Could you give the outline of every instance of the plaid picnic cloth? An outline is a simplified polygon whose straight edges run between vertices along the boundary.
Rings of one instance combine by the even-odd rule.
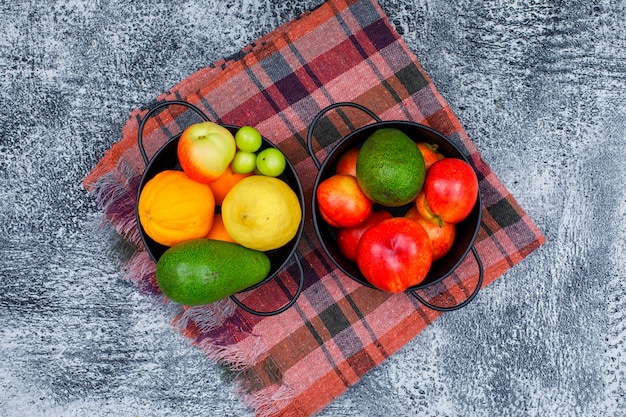
[[[464,151],[479,174],[483,206],[482,222],[475,244],[484,268],[484,287],[543,244],[544,237],[485,162],[419,62],[387,20],[381,8],[371,0],[332,0],[280,27],[233,56],[199,70],[154,101],[183,100],[197,106],[214,121],[235,125],[253,125],[287,155],[302,182],[307,206],[305,230],[297,251],[304,275],[304,291],[294,306],[278,316],[262,317],[246,313],[227,298],[209,306],[181,308],[172,324],[211,358],[238,372],[237,390],[258,416],[308,416],[316,413],[432,323],[441,313],[422,306],[415,298],[405,294],[390,295],[355,283],[334,266],[319,245],[311,220],[311,195],[318,169],[305,148],[309,125],[319,111],[334,102],[354,102],[366,106],[384,120],[410,120],[436,128]],[[137,147],[138,124],[150,106],[134,111],[122,131],[122,140],[115,144],[83,182],[93,195],[106,218],[124,238],[137,245],[137,251],[127,266],[127,274],[140,291],[160,297],[154,276],[154,265],[142,247],[135,219],[136,192],[145,166]],[[373,121],[357,110],[340,109],[319,120],[314,136],[317,159],[321,160],[344,135]],[[461,302],[469,296],[477,284],[477,264],[469,255],[452,276],[420,293],[434,304],[446,306]],[[197,120],[192,111],[180,106],[169,106],[146,122],[143,139],[148,155],[154,154],[169,138]],[[260,310],[273,310],[287,302],[296,289],[299,272],[294,261],[274,280],[258,289],[237,296],[250,307]]]

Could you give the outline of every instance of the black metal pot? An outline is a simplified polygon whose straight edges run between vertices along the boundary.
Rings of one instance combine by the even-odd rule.
[[[322,110],[313,120],[308,132],[307,142],[308,150],[319,170],[313,189],[312,213],[315,230],[323,249],[340,270],[354,280],[364,285],[374,288],[361,273],[356,263],[344,257],[337,246],[337,231],[322,219],[316,197],[317,189],[320,183],[334,174],[334,167],[341,156],[348,150],[361,146],[370,135],[380,128],[389,127],[401,130],[416,142],[423,141],[438,145],[439,149],[445,156],[459,158],[468,161],[458,148],[440,133],[426,126],[408,121],[383,121],[366,107],[351,102],[339,102],[331,105]],[[458,309],[466,305],[476,296],[482,285],[484,272],[482,264],[473,244],[479,229],[481,218],[481,198],[479,190],[478,199],[469,216],[457,226],[456,238],[453,247],[447,255],[433,264],[426,278],[418,285],[410,287],[407,291],[427,307],[440,311],[449,311]],[[344,106],[356,108],[368,114],[376,122],[355,130],[339,141],[326,157],[322,163],[317,159],[312,147],[312,136],[315,127],[320,118],[330,110]],[[468,298],[461,303],[451,307],[436,306],[424,300],[416,291],[424,289],[441,281],[455,271],[470,251],[474,254],[479,270],[479,276],[477,286]],[[384,209],[391,212],[394,216],[403,216],[414,202],[405,206],[392,208],[375,205],[375,209]]]
[[[297,195],[302,209],[302,216],[297,233],[292,240],[282,247],[266,252],[271,262],[270,272],[263,281],[242,291],[243,292],[258,288],[277,276],[280,271],[286,266],[292,256],[299,269],[299,284],[296,292],[288,303],[275,311],[262,312],[251,309],[245,305],[233,295],[229,297],[240,307],[251,314],[263,316],[277,315],[293,305],[301,294],[303,288],[304,274],[296,250],[304,228],[304,196],[300,181],[292,164],[287,160],[285,171],[278,177],[289,185]],[[143,145],[143,131],[146,121],[153,115],[164,107],[172,105],[182,105],[192,110],[204,121],[210,120],[202,111],[192,104],[182,101],[167,101],[162,102],[151,108],[141,122],[138,131],[138,143],[141,154],[146,166],[138,190],[138,196],[146,183],[160,172],[167,170],[181,170],[177,155],[177,147],[181,132],[171,138],[149,159]],[[137,207],[136,210],[137,224],[143,244],[151,259],[156,262],[168,247],[160,244],[151,239],[145,232],[139,220]],[[271,147],[276,147],[264,137],[261,150]],[[222,125],[234,135],[240,127],[229,125]]]

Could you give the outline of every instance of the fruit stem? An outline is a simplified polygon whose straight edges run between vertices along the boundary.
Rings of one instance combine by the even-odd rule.
[[[438,225],[441,229],[444,225],[444,223],[440,215],[435,215],[436,218],[438,223]]]
[[[437,145],[439,144],[436,144],[426,143],[427,147],[434,152],[435,150],[436,152],[439,146]]]

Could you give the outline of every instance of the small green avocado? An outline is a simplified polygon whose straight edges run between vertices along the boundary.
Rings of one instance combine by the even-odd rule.
[[[158,260],[156,270],[157,283],[163,294],[169,299],[183,305],[191,306],[209,304],[236,293],[262,281],[269,273],[271,264],[269,258],[265,253],[247,248],[235,243],[209,239],[197,239],[180,243],[166,250]]]
[[[396,207],[404,205],[415,199],[423,185],[425,177],[425,163],[416,143],[403,132],[394,128],[380,128],[370,135],[362,146],[357,159],[356,168],[356,175],[358,183],[365,194],[375,202],[387,207]]]

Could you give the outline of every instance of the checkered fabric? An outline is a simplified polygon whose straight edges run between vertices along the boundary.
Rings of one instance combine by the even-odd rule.
[[[296,304],[278,316],[263,317],[243,312],[229,298],[208,306],[181,308],[172,325],[211,358],[238,372],[236,389],[258,416],[307,416],[316,414],[366,373],[409,342],[440,315],[405,293],[390,295],[359,284],[342,273],[322,251],[311,221],[311,194],[318,171],[305,144],[310,123],[320,110],[335,102],[354,102],[369,108],[383,120],[410,120],[435,128],[461,149],[478,172],[483,205],[482,223],[474,245],[484,267],[484,288],[542,244],[545,238],[485,162],[423,68],[388,21],[380,7],[371,0],[332,0],[280,27],[233,56],[200,69],[154,101],[181,100],[194,104],[213,120],[225,124],[254,126],[285,153],[296,169],[306,197],[306,223],[297,253],[303,267],[304,289]],[[137,147],[138,125],[152,104],[134,111],[122,131],[122,139],[116,143],[84,180],[85,187],[93,194],[107,221],[125,238],[139,248],[128,264],[128,276],[141,292],[162,298],[154,280],[154,265],[142,247],[135,218],[136,193],[145,166]],[[373,121],[360,111],[347,108],[330,112],[318,122],[314,135],[316,156],[321,161],[343,136]],[[471,294],[477,283],[477,264],[471,255],[467,257],[453,275],[419,293],[434,304],[448,306],[461,302]],[[167,140],[198,119],[194,113],[183,106],[169,106],[146,122],[142,140],[149,156],[154,154]],[[298,268],[293,261],[274,281],[237,297],[256,310],[273,310],[286,303],[297,288]],[[480,292],[478,296],[489,297],[488,292]]]

